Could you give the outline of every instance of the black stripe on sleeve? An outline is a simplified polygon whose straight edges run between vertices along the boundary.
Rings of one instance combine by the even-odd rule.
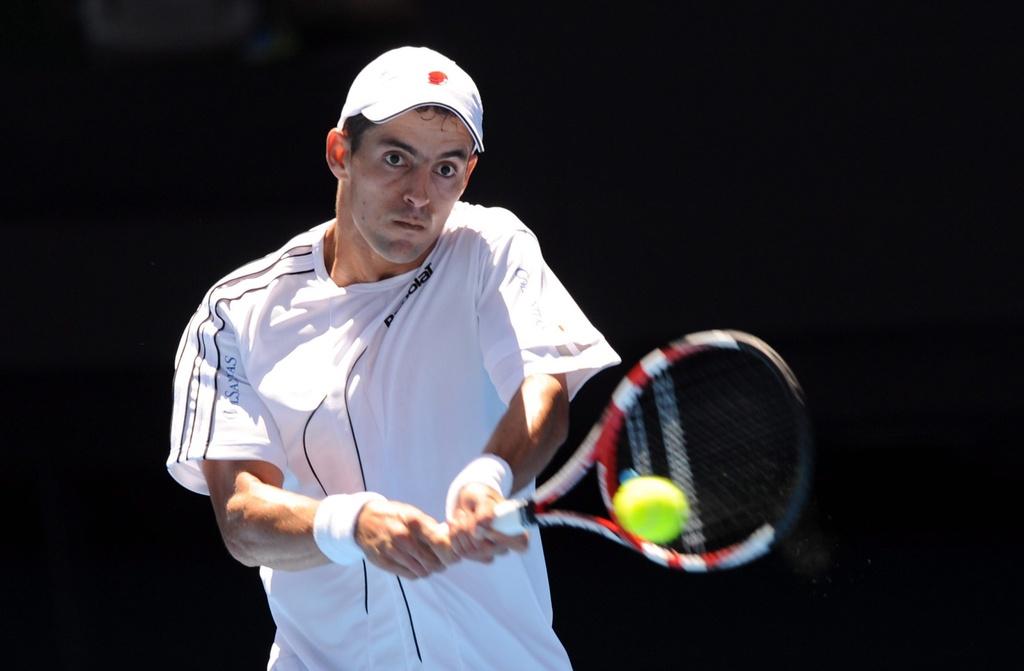
[[[202,362],[207,358],[206,340],[203,336],[203,329],[214,320],[216,305],[225,299],[219,299],[214,302],[214,296],[219,290],[228,288],[250,279],[256,279],[274,271],[281,262],[304,256],[312,256],[312,251],[308,244],[288,250],[274,261],[271,265],[243,276],[228,278],[208,291],[206,302],[208,306],[207,315],[195,328],[196,346],[197,353],[194,359],[191,373],[184,397],[186,404],[182,418],[182,427],[178,453],[176,461],[181,462],[184,451],[184,458],[188,460],[200,403]],[[200,385],[196,398],[196,407],[190,410],[189,403],[192,389],[195,385]],[[259,288],[265,288],[277,278],[296,273],[288,273],[276,274]],[[217,334],[224,324],[222,319],[222,324],[214,331],[213,338],[215,347]],[[311,250],[298,254],[291,253],[299,249],[307,249]],[[189,431],[190,413],[193,421],[191,433]],[[219,353],[215,373],[219,370]],[[315,272],[311,269],[301,272]],[[182,356],[187,348],[182,348]],[[231,300],[247,293],[246,291]],[[186,440],[186,432],[190,433]],[[179,358],[178,366],[182,362]]]
[[[289,259],[312,255],[312,249],[310,245],[303,245],[289,249],[275,259],[270,265],[245,275],[236,276],[230,276],[211,288],[203,301],[208,303],[213,293],[218,290],[249,279],[253,279],[273,270],[278,264]],[[183,347],[175,363],[174,370],[178,369],[187,347]],[[203,322],[210,320],[209,309]],[[195,329],[197,336],[202,323]],[[306,249],[310,250],[299,253],[292,253]],[[189,324],[195,319],[195,314]]]
[[[213,373],[213,380],[212,401],[210,407],[208,419],[208,429],[202,459],[206,459],[208,450],[211,442],[218,395],[218,377],[220,366],[220,351],[217,342],[217,336],[222,330],[226,324],[226,319],[217,311],[222,304],[237,300],[251,292],[265,290],[274,282],[283,277],[313,273],[313,269],[297,271],[279,274],[270,279],[265,285],[249,289],[234,297],[219,299],[214,306],[214,314],[220,319],[221,324],[215,331],[212,337],[212,341],[216,354],[217,363]],[[195,422],[193,422],[193,435],[195,428]],[[190,436],[190,445],[191,447],[192,436]],[[186,448],[187,455],[190,448]]]

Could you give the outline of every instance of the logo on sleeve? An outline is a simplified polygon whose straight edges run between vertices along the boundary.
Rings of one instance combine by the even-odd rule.
[[[528,272],[523,267],[518,267],[513,275],[518,284],[520,293],[525,293],[529,282],[530,276]]]
[[[224,394],[227,399],[234,405],[240,404],[240,383],[236,376],[237,366],[238,362],[236,357],[228,355],[225,359],[225,365],[224,369],[226,374],[228,384]]]

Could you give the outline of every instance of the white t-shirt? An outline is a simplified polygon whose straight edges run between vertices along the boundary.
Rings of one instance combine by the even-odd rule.
[[[415,506],[442,522],[447,486],[465,465],[479,455],[524,377],[537,373],[565,373],[572,396],[592,374],[620,360],[544,262],[535,236],[508,210],[457,203],[433,251],[418,269],[378,282],[337,287],[324,265],[323,237],[331,221],[295,237],[279,251],[234,271],[211,289],[186,328],[177,352],[169,472],[179,483],[198,493],[209,493],[200,466],[202,459],[263,460],[282,470],[285,489],[319,499],[331,494],[371,491]],[[293,572],[260,569],[277,632],[268,668],[279,670],[392,669],[567,669],[570,661],[551,627],[551,604],[540,536],[533,532],[528,552],[502,556],[489,565],[464,561],[424,580],[404,581],[363,561]]]

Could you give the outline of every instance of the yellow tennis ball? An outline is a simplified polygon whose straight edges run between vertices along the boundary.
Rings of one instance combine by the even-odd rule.
[[[626,530],[651,542],[661,544],[669,543],[679,536],[688,519],[689,507],[684,492],[669,479],[656,476],[636,476],[622,483],[613,496],[613,509],[619,522]]]

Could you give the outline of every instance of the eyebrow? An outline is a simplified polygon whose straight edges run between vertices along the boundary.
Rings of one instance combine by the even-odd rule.
[[[409,153],[412,157],[417,159],[421,158],[421,154],[414,148],[410,145],[395,138],[386,136],[380,139],[380,143],[384,145],[395,147]],[[465,149],[455,149],[444,152],[438,157],[439,159],[458,158],[468,162],[469,154]]]

